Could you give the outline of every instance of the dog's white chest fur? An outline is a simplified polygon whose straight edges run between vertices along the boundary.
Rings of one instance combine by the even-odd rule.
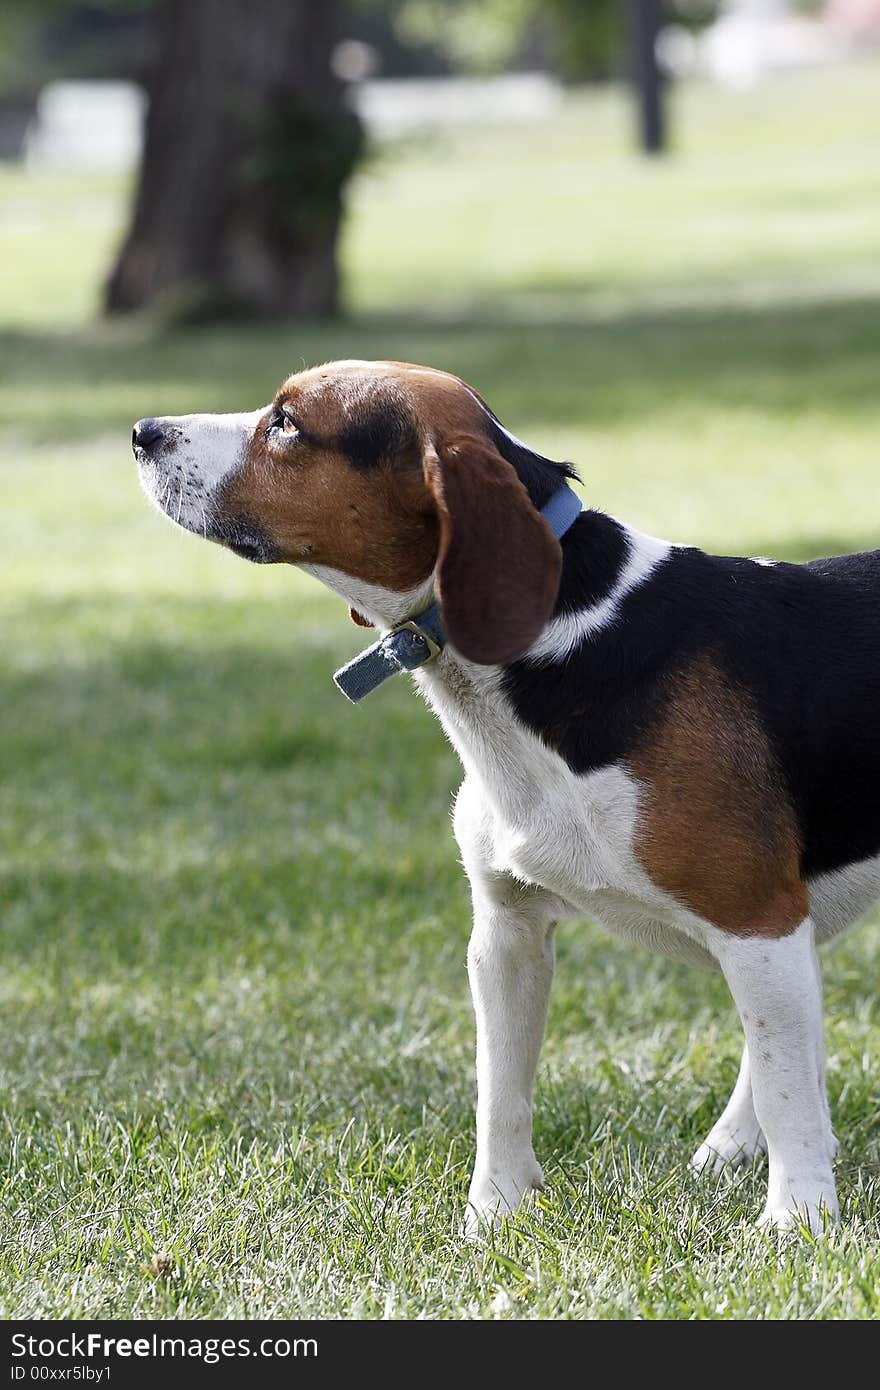
[[[500,689],[497,671],[443,659],[441,668],[419,672],[415,681],[441,721],[468,774],[456,800],[455,831],[471,881],[482,884],[485,893],[504,892],[504,884],[512,878],[548,895],[548,913],[557,917],[589,915],[611,931],[656,951],[703,966],[714,964],[705,949],[704,925],[654,885],[635,857],[633,846],[639,810],[639,786],[629,772],[617,765],[582,776],[573,775],[560,758],[514,718]]]

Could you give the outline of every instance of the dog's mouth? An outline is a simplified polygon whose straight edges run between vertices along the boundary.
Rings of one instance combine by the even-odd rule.
[[[223,496],[218,496],[218,489],[207,481],[204,468],[197,459],[182,457],[176,447],[177,441],[184,437],[179,429],[168,427],[168,439],[161,441],[158,447],[143,448],[136,443],[133,448],[142,490],[156,510],[182,529],[231,550],[238,557],[257,564],[278,563],[281,558],[258,522],[248,517],[237,517],[224,514]]]
[[[249,522],[236,521],[215,523],[213,527],[208,533],[208,537],[222,544],[238,556],[253,563],[262,564],[276,563],[278,558],[259,527]]]

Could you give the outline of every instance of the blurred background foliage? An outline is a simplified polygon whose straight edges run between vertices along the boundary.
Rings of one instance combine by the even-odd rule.
[[[504,71],[540,70],[568,82],[607,79],[626,69],[627,17],[633,7],[610,0],[365,0],[244,4],[231,0],[7,0],[0,18],[0,154],[14,147],[33,118],[39,91],[54,78],[122,80],[138,84],[148,95],[144,151],[129,233],[107,280],[106,307],[116,312],[150,306],[177,318],[217,317],[240,312],[302,314],[334,312],[338,305],[337,242],[346,183],[365,150],[345,87],[353,76],[333,59],[341,40],[365,67],[360,76],[490,75]],[[695,27],[713,18],[718,4],[671,0],[654,7],[656,18],[675,18]],[[184,207],[176,190],[186,187],[188,196]]]
[[[512,68],[547,67],[568,81],[594,80],[619,74],[624,64],[627,6],[618,0],[351,0],[347,28],[352,38],[369,43],[376,51],[382,76],[443,75],[453,73],[494,73]],[[156,49],[155,21],[161,0],[5,0],[0,15],[0,95],[26,94],[56,76],[141,78]],[[719,14],[721,0],[664,0],[663,19],[695,29],[710,23]]]

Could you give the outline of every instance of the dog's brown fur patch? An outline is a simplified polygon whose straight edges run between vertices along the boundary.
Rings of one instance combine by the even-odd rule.
[[[634,851],[653,881],[679,902],[724,931],[745,936],[777,937],[792,932],[808,913],[807,892],[800,873],[800,843],[795,815],[771,748],[747,693],[734,687],[707,656],[696,661],[676,682],[663,714],[627,762],[644,789]]]
[[[394,457],[367,471],[357,468],[336,443],[332,422],[322,421],[320,438],[306,427],[303,439],[295,443],[266,438],[267,416],[254,433],[245,462],[226,483],[218,500],[219,510],[229,516],[253,521],[265,536],[275,555],[284,562],[320,564],[399,592],[423,582],[431,573],[437,552],[439,528],[417,450],[408,458]]]
[[[399,363],[342,362],[314,368],[289,378],[254,433],[243,466],[227,481],[217,501],[223,515],[258,526],[275,556],[285,562],[321,564],[400,593],[427,580],[437,560],[442,519],[449,547],[451,533],[449,508],[438,518],[439,457],[445,459],[448,441],[456,440],[459,453],[472,456],[474,478],[448,487],[453,494],[469,485],[472,516],[457,506],[458,555],[468,546],[466,532],[484,518],[482,563],[491,567],[498,562],[490,541],[502,542],[503,521],[493,527],[492,488],[481,498],[480,487],[489,477],[502,479],[512,497],[514,522],[526,497],[511,467],[501,458],[488,436],[489,416],[466,385],[451,374]],[[266,433],[272,414],[284,407],[297,431]],[[528,507],[528,521],[546,543],[553,539]],[[357,453],[360,442],[370,453],[368,467]],[[435,459],[434,473],[426,476],[425,457]],[[465,457],[456,473],[468,467]]]

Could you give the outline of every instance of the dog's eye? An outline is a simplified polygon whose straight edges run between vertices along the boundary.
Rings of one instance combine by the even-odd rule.
[[[292,437],[299,433],[299,426],[286,407],[280,407],[274,412],[267,428],[267,433],[280,433],[287,437]]]

